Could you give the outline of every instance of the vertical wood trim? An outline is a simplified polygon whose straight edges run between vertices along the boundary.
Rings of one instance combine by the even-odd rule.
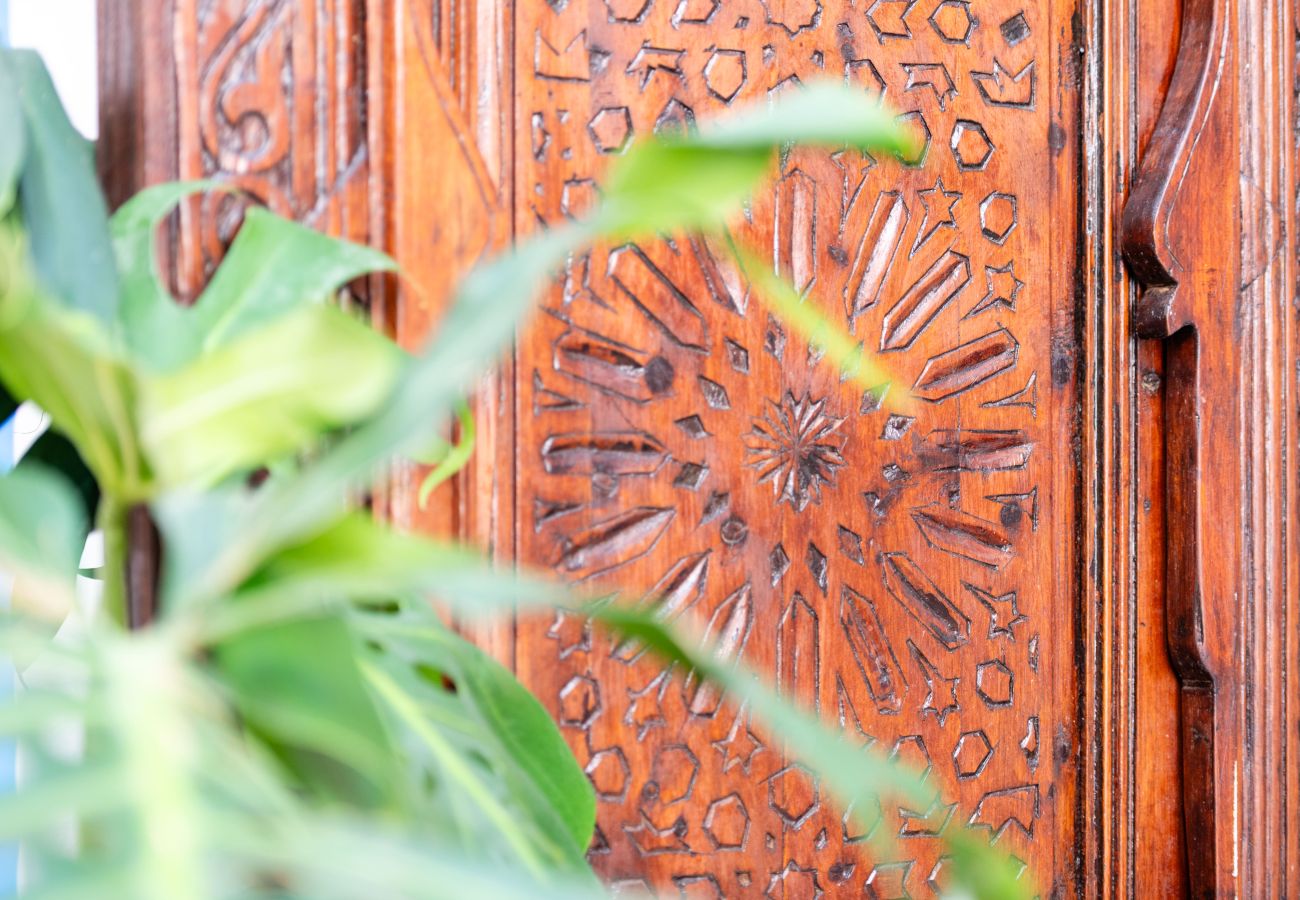
[[[1081,232],[1086,268],[1082,280],[1084,367],[1084,457],[1087,461],[1081,516],[1085,550],[1080,569],[1086,618],[1084,656],[1087,676],[1081,681],[1082,713],[1091,720],[1085,754],[1082,820],[1096,822],[1096,828],[1084,829],[1082,887],[1090,897],[1133,897],[1137,790],[1134,727],[1137,697],[1135,558],[1137,531],[1135,516],[1135,348],[1127,312],[1131,299],[1129,279],[1115,267],[1118,214],[1136,141],[1133,104],[1136,4],[1130,0],[1112,0],[1083,6],[1088,82],[1081,125],[1085,147],[1081,170]]]
[[[512,6],[500,0],[466,3],[461,0],[372,0],[367,6],[367,26],[373,50],[369,73],[371,116],[369,137],[376,164],[370,202],[377,241],[403,267],[400,283],[387,278],[377,307],[381,326],[406,348],[416,349],[435,331],[457,285],[472,266],[508,244],[511,232],[508,204],[512,160],[507,68],[513,51],[509,22]],[[497,372],[484,378],[471,404],[478,432],[477,449],[466,469],[421,505],[417,495],[427,467],[397,462],[388,489],[386,512],[398,526],[426,533],[460,537],[505,560],[513,559],[513,371],[508,359]],[[490,652],[507,663],[514,661],[511,624],[466,625],[466,631]]]
[[[99,137],[97,143],[97,163],[111,210],[147,184],[176,177],[176,103],[171,3],[150,3],[145,0],[98,0],[98,19]]]

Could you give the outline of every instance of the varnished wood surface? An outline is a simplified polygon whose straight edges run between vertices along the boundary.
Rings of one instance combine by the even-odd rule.
[[[399,470],[375,505],[407,527],[459,535],[586,583],[629,585],[701,621],[751,663],[848,732],[925,766],[944,799],[931,810],[880,809],[876,831],[897,836],[895,853],[873,859],[774,741],[708,691],[658,680],[659,669],[564,619],[477,632],[552,708],[603,797],[593,863],[608,877],[696,897],[927,896],[944,878],[935,826],[972,821],[1030,865],[1045,896],[1184,896],[1212,863],[1220,894],[1286,897],[1300,883],[1294,735],[1298,695],[1295,497],[1295,161],[1291,6],[1236,0],[1206,146],[1167,222],[1187,284],[1215,286],[1199,338],[1211,361],[1197,397],[1206,441],[1196,489],[1216,503],[1196,521],[1168,516],[1170,431],[1185,424],[1159,343],[1136,340],[1129,312],[1137,293],[1119,262],[1119,218],[1138,159],[1149,159],[1183,29],[1177,0],[982,2],[911,0],[573,0],[514,5],[494,0],[225,0],[102,5],[103,164],[113,198],[165,177],[219,177],[283,212],[395,253],[408,277],[367,286],[377,322],[409,347],[434,327],[456,277],[497,246],[584,207],[603,168],[630,138],[716,114],[812,76],[849,77],[924,123],[931,136],[923,168],[904,169],[850,155],[791,154],[737,231],[818,304],[887,358],[922,399],[901,418],[813,363],[807,346],[775,329],[709,246],[687,240],[598,250],[572,264],[509,361],[475,401],[481,440],[473,467],[423,509],[414,500],[420,471]],[[1207,526],[1213,647],[1229,696],[1217,727],[1213,853],[1188,853],[1179,679],[1168,652],[1167,550],[1179,529]],[[238,221],[238,203],[194,202],[164,237],[182,295],[200,285]]]
[[[816,352],[772,321],[703,241],[598,249],[575,263],[521,343],[518,495],[520,556],[588,583],[633,585],[703,623],[735,653],[852,734],[925,769],[943,797],[931,810],[873,810],[873,828],[898,838],[891,856],[861,858],[858,834],[767,734],[711,694],[666,681],[659,668],[562,619],[518,631],[518,671],[555,710],[602,795],[597,866],[613,880],[729,897],[923,893],[942,883],[942,845],[933,834],[952,819],[980,827],[1037,871],[1069,882],[1079,748],[1073,545],[1078,468],[1062,453],[1078,430],[1073,308],[1077,90],[1054,64],[1070,12],[1065,4],[980,9],[964,3],[786,4],[569,4],[559,11],[540,3],[516,11],[517,229],[580,211],[605,161],[635,136],[680,127],[814,77],[846,78],[881,93],[931,136],[921,166],[909,169],[848,154],[791,153],[737,230],[816,304],[885,358],[919,400],[901,415],[813,360]]]

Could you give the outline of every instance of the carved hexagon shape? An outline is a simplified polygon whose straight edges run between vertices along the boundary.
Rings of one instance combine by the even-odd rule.
[[[864,881],[864,895],[875,900],[898,900],[912,896],[907,886],[907,878],[915,862],[908,861],[877,864]]]
[[[602,708],[599,686],[593,677],[587,675],[578,675],[570,679],[559,691],[559,719],[562,725],[586,730],[600,713]]]
[[[943,0],[931,15],[928,20],[935,31],[945,42],[955,44],[966,44],[972,31],[977,23],[971,15],[968,0]]]
[[[998,245],[1004,244],[1017,222],[1017,199],[1012,195],[1000,192],[992,192],[981,203],[979,209],[982,234],[989,240]]]
[[[953,761],[957,777],[964,780],[977,777],[986,767],[993,754],[993,748],[983,730],[966,731],[960,735],[953,751]]]
[[[915,110],[899,116],[898,121],[914,132],[918,140],[919,148],[911,157],[899,156],[900,161],[910,167],[918,167],[925,161],[932,139],[932,135],[927,122],[921,112]]]
[[[768,781],[769,804],[791,830],[799,829],[819,807],[820,801],[818,781],[808,771],[797,763],[786,767],[770,777]]]
[[[650,5],[651,0],[604,0],[611,22],[628,23],[637,23],[643,19]]]
[[[595,114],[588,124],[588,131],[597,150],[604,154],[620,153],[625,149],[632,135],[633,128],[629,110],[626,106],[604,107]]]
[[[960,118],[955,124],[951,135],[950,148],[959,168],[965,171],[978,171],[984,168],[992,154],[994,147],[981,123]]]
[[[645,802],[666,805],[676,804],[690,797],[699,769],[699,763],[693,752],[683,744],[674,744],[659,749],[654,758],[649,778],[640,795]]]
[[[595,181],[589,178],[578,178],[574,177],[565,181],[562,188],[560,208],[562,213],[571,218],[576,218],[590,209],[594,206],[598,193]]]
[[[856,801],[847,808],[842,819],[843,842],[847,844],[856,843],[869,839],[873,835],[883,819],[883,809],[878,798],[870,798],[870,804],[860,809]]]
[[[595,790],[600,799],[611,802],[620,802],[624,799],[631,774],[630,767],[620,747],[611,747],[596,752],[591,758],[584,770],[592,783]]]
[[[887,87],[883,78],[874,63],[869,59],[864,58],[846,61],[845,66],[845,75],[850,84],[857,85],[878,100],[883,100]]]
[[[1014,677],[1008,666],[1002,660],[989,660],[978,665],[976,669],[976,692],[986,704],[992,707],[1009,706],[1013,700]]]
[[[735,792],[713,801],[708,807],[703,823],[704,830],[716,850],[743,850],[746,844],[750,823],[750,817],[739,795]]]
[[[785,900],[785,898],[807,898],[807,900],[819,900],[826,895],[820,885],[816,868],[802,866],[794,861],[789,861],[781,871],[772,872],[764,897],[770,900]]]
[[[744,50],[728,49],[718,49],[711,54],[703,70],[704,81],[709,91],[718,99],[728,104],[742,88],[747,78],[747,67],[746,56]]]
[[[932,769],[932,760],[922,736],[913,734],[899,738],[894,744],[889,756],[891,760],[896,761],[920,774],[922,778],[927,777]]]

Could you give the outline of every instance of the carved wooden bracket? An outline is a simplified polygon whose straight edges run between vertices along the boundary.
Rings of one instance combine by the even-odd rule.
[[[1195,321],[1191,298],[1180,296],[1179,285],[1183,267],[1170,245],[1171,218],[1208,119],[1222,78],[1228,37],[1226,0],[1183,0],[1182,33],[1173,78],[1153,135],[1122,214],[1121,245],[1124,258],[1135,278],[1146,287],[1135,310],[1137,332],[1143,337],[1162,338]]]
[[[1141,337],[1165,340],[1166,440],[1166,638],[1172,664],[1179,681],[1183,813],[1190,896],[1216,896],[1231,866],[1220,851],[1220,834],[1232,834],[1220,801],[1222,780],[1233,778],[1225,759],[1232,737],[1219,733],[1226,676],[1222,635],[1206,634],[1207,617],[1229,622],[1233,616],[1222,593],[1207,583],[1207,565],[1225,563],[1222,555],[1207,563],[1207,540],[1219,541],[1206,517],[1208,438],[1203,413],[1208,391],[1217,390],[1217,403],[1231,398],[1231,386],[1213,382],[1203,364],[1207,343],[1233,340],[1222,323],[1231,292],[1218,290],[1224,260],[1236,259],[1237,245],[1223,236],[1232,233],[1202,201],[1217,181],[1229,202],[1237,181],[1236,159],[1206,145],[1225,141],[1220,128],[1220,92],[1230,49],[1229,0],[1182,0],[1182,31],[1173,77],[1154,132],[1122,215],[1121,249],[1132,274],[1144,287],[1134,309],[1134,330]],[[1181,197],[1194,212],[1183,219],[1174,214]],[[1217,599],[1225,608],[1208,610]]]

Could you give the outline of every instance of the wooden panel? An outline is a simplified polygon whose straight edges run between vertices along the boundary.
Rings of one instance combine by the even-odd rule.
[[[552,707],[603,796],[595,864],[614,880],[645,881],[687,896],[924,895],[944,880],[935,826],[969,820],[1031,865],[1045,894],[1125,896],[1292,895],[1300,877],[1300,769],[1295,763],[1300,551],[1294,519],[1296,402],[1294,6],[1269,0],[1110,0],[1097,4],[947,0],[563,0],[514,6],[502,0],[174,0],[101,3],[101,164],[114,204],[145,183],[200,175],[236,183],[281,212],[394,252],[408,280],[371,285],[378,322],[412,347],[435,325],[453,277],[506,239],[583,208],[603,167],[633,136],[683,125],[815,75],[849,78],[908,112],[931,135],[924,168],[907,170],[852,155],[792,154],[736,232],[889,361],[922,400],[902,419],[815,365],[809,348],[779,332],[710,246],[691,240],[598,251],[574,262],[510,362],[476,401],[482,439],[474,468],[423,510],[412,497],[420,472],[399,470],[385,512],[407,527],[459,535],[593,584],[629,584],[703,624],[785,689],[862,738],[925,765],[944,798],[933,810],[881,809],[873,833],[899,836],[894,856],[867,859],[820,794],[744,716],[698,685],[668,687],[657,668],[565,619],[477,635]],[[1118,263],[1117,221],[1137,162],[1156,147],[1155,127],[1190,11],[1221,13],[1226,35],[1206,139],[1183,177],[1170,233],[1206,354],[1199,402],[1174,377],[1159,341],[1136,341],[1129,312],[1136,290]],[[1200,513],[1217,703],[1215,775],[1199,794],[1186,790],[1181,687],[1168,652],[1174,557],[1189,517],[1172,515],[1166,454],[1193,416],[1172,414],[1179,402],[1204,416]],[[200,285],[240,217],[229,198],[189,206],[168,233],[176,283],[187,294]],[[1187,797],[1213,799],[1214,816],[1188,817]]]
[[[669,683],[660,667],[564,618],[518,631],[518,671],[555,711],[602,795],[596,865],[607,876],[705,897],[922,894],[943,883],[942,845],[933,835],[949,821],[971,822],[1057,884],[1070,885],[1079,740],[1074,543],[1078,467],[1067,451],[1078,428],[1074,307],[1077,89],[1067,67],[1070,8],[1064,4],[843,3],[572,0],[521,6],[516,13],[516,198],[520,233],[584,209],[604,164],[636,136],[682,127],[814,77],[846,78],[894,104],[930,136],[922,166],[909,169],[853,154],[791,153],[737,231],[822,308],[882,355],[920,400],[903,415],[816,363],[816,351],[772,321],[708,243],[694,238],[596,250],[573,263],[519,348],[519,540],[521,557],[590,584],[628,584],[657,598],[666,616],[693,616],[728,648],[853,735],[926,769],[943,798],[930,810],[880,809],[870,833],[897,836],[896,857],[859,858],[863,834],[845,825],[818,789],[747,717],[699,686]]]
[[[216,193],[184,205],[171,247],[176,285],[184,295],[193,293],[206,279],[241,220],[243,205],[248,199],[335,234],[363,241],[367,239],[368,148],[365,138],[364,49],[360,0],[322,0],[306,4],[282,0],[149,3],[145,0],[102,1],[100,11],[101,143],[100,164],[115,206],[139,186],[164,180],[211,178],[239,188],[244,194]]]

